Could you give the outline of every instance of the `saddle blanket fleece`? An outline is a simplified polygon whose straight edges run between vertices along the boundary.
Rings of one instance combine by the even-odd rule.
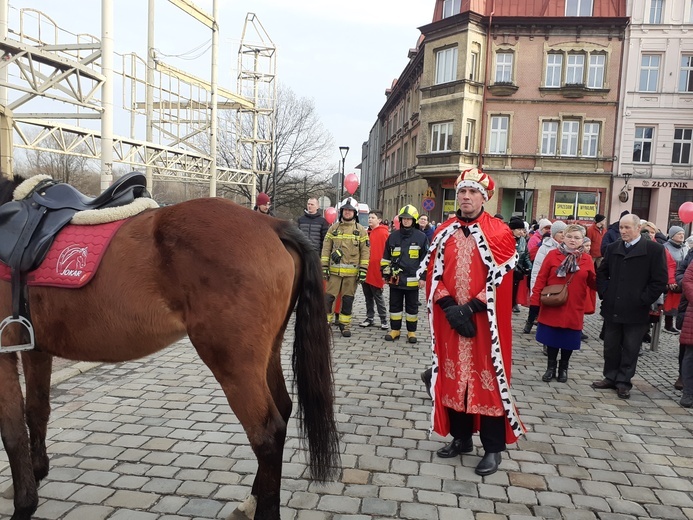
[[[126,220],[119,220],[105,224],[93,225],[67,225],[59,232],[45,258],[38,268],[26,275],[27,286],[45,286],[65,288],[79,288],[84,286],[92,279],[109,244],[116,232]],[[0,280],[11,281],[11,269],[6,265],[0,262]]]

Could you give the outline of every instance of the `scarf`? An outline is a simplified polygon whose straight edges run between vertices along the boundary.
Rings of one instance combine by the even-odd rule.
[[[561,243],[558,248],[558,251],[566,257],[564,259],[557,269],[557,277],[565,277],[569,273],[574,273],[580,269],[578,264],[585,248],[582,246],[575,250],[571,251],[566,247],[565,243]]]

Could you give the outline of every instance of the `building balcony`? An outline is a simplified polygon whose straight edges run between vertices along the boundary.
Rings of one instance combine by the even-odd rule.
[[[515,93],[519,88],[519,87],[511,82],[497,82],[492,84],[487,87],[490,92],[495,96],[509,96]]]

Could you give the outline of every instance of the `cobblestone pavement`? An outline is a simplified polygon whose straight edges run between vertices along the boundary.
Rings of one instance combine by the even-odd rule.
[[[594,391],[589,383],[601,377],[600,317],[589,317],[584,331],[591,337],[572,358],[568,384],[540,382],[546,361],[533,337],[520,333],[527,310],[513,317],[515,334],[513,386],[522,417],[530,432],[505,454],[499,472],[483,479],[473,472],[482,451],[477,437],[474,452],[457,459],[438,459],[433,452],[445,444],[441,438],[427,436],[430,408],[418,375],[429,359],[429,337],[423,325],[418,345],[384,343],[381,329],[356,327],[348,340],[335,335],[334,356],[339,428],[341,432],[343,472],[338,482],[319,487],[305,479],[306,465],[292,421],[286,448],[282,500],[282,518],[299,520],[393,518],[436,520],[488,520],[536,518],[575,520],[693,519],[693,413],[676,404],[681,394],[673,389],[677,363],[677,338],[664,333],[659,351],[643,351],[630,401],[619,400],[613,391]],[[53,388],[53,409],[48,438],[52,469],[40,489],[40,505],[35,518],[55,520],[179,520],[225,518],[248,493],[257,462],[218,385],[186,340],[175,346],[142,361],[98,366],[60,378]],[[5,452],[0,450],[0,489],[5,490],[11,481]],[[0,518],[10,518],[11,500],[0,498]],[[363,319],[363,302],[357,297],[355,323]],[[284,349],[287,368],[290,348]]]

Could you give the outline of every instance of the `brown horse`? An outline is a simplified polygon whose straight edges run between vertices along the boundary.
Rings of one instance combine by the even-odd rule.
[[[148,211],[129,219],[116,233],[93,280],[81,289],[30,287],[29,302],[37,349],[21,353],[26,385],[25,405],[18,376],[18,354],[0,353],[0,430],[12,473],[15,511],[10,520],[30,520],[38,505],[37,483],[48,475],[49,465],[45,442],[50,408],[49,397],[52,356],[88,361],[119,362],[148,356],[187,335],[203,362],[210,368],[247,435],[259,464],[249,499],[230,518],[253,518],[278,520],[280,516],[280,489],[284,441],[292,404],[282,372],[280,353],[284,333],[295,306],[295,336],[292,360],[298,404],[300,431],[307,440],[311,478],[322,482],[334,478],[339,469],[339,449],[333,411],[333,385],[329,327],[327,322],[319,258],[304,235],[292,223],[261,215],[223,199],[207,197]],[[10,283],[0,282],[0,318],[11,315]],[[0,204],[9,201],[18,181],[0,180]],[[10,328],[3,334],[3,346],[22,343],[22,330]]]

